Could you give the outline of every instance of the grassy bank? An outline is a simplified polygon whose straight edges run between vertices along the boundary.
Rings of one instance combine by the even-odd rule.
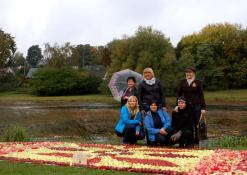
[[[96,103],[94,102],[100,103],[115,104],[119,104],[118,102],[113,99],[111,95],[103,95],[99,94],[89,95],[67,96],[46,96],[44,97],[32,95],[26,93],[15,91],[12,91],[8,92],[1,92],[0,95],[0,105],[5,104],[11,104],[17,102],[15,101],[30,102],[43,104],[56,103],[54,102],[65,103]],[[243,89],[239,90],[235,90],[213,91],[206,91],[205,93],[205,97],[207,104],[234,104],[240,104],[244,105],[247,104],[247,89]],[[167,103],[171,105],[175,103],[175,97],[167,97]]]
[[[117,175],[121,174],[126,175],[146,175],[142,173],[135,173],[125,172],[115,171],[109,170],[105,171],[80,167],[62,167],[56,166],[42,165],[38,165],[23,163],[13,163],[5,161],[1,161],[0,164],[0,174],[3,175],[80,175],[84,174],[89,175]]]

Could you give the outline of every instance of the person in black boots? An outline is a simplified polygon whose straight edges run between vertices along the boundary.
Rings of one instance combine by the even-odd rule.
[[[139,110],[138,100],[137,97],[133,96],[130,96],[128,99],[127,103],[121,109],[119,122],[118,120],[117,124],[115,128],[116,135],[123,138],[123,144],[136,144],[137,140],[141,140],[144,139],[145,135],[144,130],[143,132],[142,116],[141,112]]]
[[[186,79],[181,80],[180,84],[178,88],[177,98],[184,96],[187,100],[188,104],[192,110],[194,118],[193,117],[194,129],[195,133],[194,134],[194,142],[195,144],[199,144],[199,141],[197,133],[197,125],[198,125],[201,114],[203,114],[203,116],[206,112],[205,108],[206,106],[204,98],[203,88],[202,83],[201,81],[196,79],[196,70],[194,67],[190,66],[185,69],[185,73]],[[178,110],[178,106],[176,106],[175,109],[176,112]]]
[[[183,97],[179,97],[177,103],[178,103],[178,107],[177,111],[173,111],[172,114],[172,124],[173,134],[170,139],[171,139],[172,143],[179,143],[179,147],[186,147],[190,146],[193,142],[193,114],[191,110],[187,104],[186,106],[186,101],[185,97],[181,96]]]
[[[149,109],[149,104],[151,101],[155,101],[158,103],[158,107],[161,108],[163,108],[166,112],[166,104],[165,97],[162,90],[163,90],[161,83],[158,79],[155,78],[153,70],[150,68],[145,68],[143,71],[143,79],[138,88],[138,97],[139,103],[141,106],[142,112],[143,114],[151,109]]]
[[[126,104],[129,97],[131,96],[135,96],[137,97],[138,95],[136,85],[136,81],[135,77],[128,77],[127,79],[127,83],[128,87],[125,90],[121,98],[121,107],[122,107]]]
[[[146,131],[147,145],[155,146],[156,145],[164,145],[169,143],[169,139],[171,135],[171,119],[168,113],[162,109],[159,109],[158,107],[158,103],[154,101],[150,103],[150,111],[147,112],[145,116],[144,121]]]

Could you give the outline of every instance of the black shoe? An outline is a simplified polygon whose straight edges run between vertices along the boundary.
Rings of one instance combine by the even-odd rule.
[[[183,143],[179,143],[179,148],[184,148],[185,146],[185,144]]]

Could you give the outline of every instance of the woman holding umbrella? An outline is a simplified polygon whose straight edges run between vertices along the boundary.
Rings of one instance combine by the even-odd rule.
[[[136,140],[140,140],[144,139],[145,135],[142,129],[141,130],[142,122],[142,116],[140,111],[139,110],[138,100],[137,97],[133,96],[130,96],[127,101],[126,105],[124,105],[121,109],[120,115],[120,119],[117,124],[115,128],[116,133],[119,137],[123,137],[123,144],[134,144],[138,141]]]
[[[163,109],[166,110],[166,103],[164,95],[162,91],[162,86],[159,80],[155,78],[153,70],[150,68],[145,68],[143,71],[143,79],[141,83],[139,84],[138,91],[139,92],[138,95],[140,106],[141,104],[142,111],[146,111],[145,112],[149,111],[149,104],[151,101],[155,101],[158,103],[158,107]]]
[[[121,107],[123,107],[127,102],[127,101],[130,96],[136,96],[137,98],[138,93],[137,95],[136,81],[135,77],[130,76],[130,77],[127,78],[127,86],[128,86],[125,90],[121,98]]]

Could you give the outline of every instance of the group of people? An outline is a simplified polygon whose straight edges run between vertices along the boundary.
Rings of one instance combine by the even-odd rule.
[[[136,144],[137,140],[143,140],[146,135],[147,145],[151,146],[160,145],[172,145],[178,143],[180,147],[187,147],[195,144],[199,144],[199,140],[197,136],[197,127],[201,114],[205,114],[205,103],[202,85],[202,82],[196,79],[196,71],[194,67],[190,66],[185,69],[185,79],[182,79],[178,87],[176,106],[172,112],[172,117],[167,113],[166,102],[161,83],[158,79],[156,79],[153,71],[150,67],[143,70],[143,78],[137,89],[136,85],[136,81],[134,77],[127,77],[127,84],[128,86],[121,99],[121,107],[120,118],[115,128],[115,131],[118,136],[123,138],[123,144]]]

